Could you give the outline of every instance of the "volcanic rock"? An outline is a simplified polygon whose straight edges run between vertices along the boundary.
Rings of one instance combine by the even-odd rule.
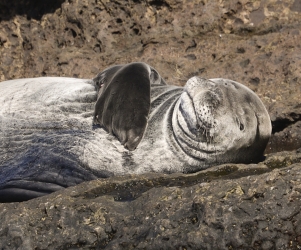
[[[301,5],[299,0],[268,0],[264,1],[230,0],[154,0],[85,0],[81,1],[69,0],[22,0],[16,1],[0,0],[0,80],[45,76],[61,76],[91,78],[110,65],[142,60],[156,68],[169,84],[182,85],[192,76],[196,75],[208,78],[228,78],[245,84],[259,95],[269,111],[273,128],[273,134],[266,150],[266,159],[258,164],[224,164],[198,173],[165,175],[152,173],[140,176],[123,176],[88,182],[27,202],[0,204],[0,249],[213,249],[301,249],[301,165],[300,161],[301,133],[301,33],[300,29]]]

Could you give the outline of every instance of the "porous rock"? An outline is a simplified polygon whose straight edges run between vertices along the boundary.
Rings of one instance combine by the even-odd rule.
[[[273,128],[273,134],[266,151],[267,157],[263,163],[248,165],[228,164],[190,175],[180,174],[169,175],[155,174],[118,177],[88,182],[44,197],[21,203],[0,204],[0,249],[102,249],[297,249],[301,247],[300,194],[300,164],[301,130],[301,78],[300,29],[301,7],[299,0],[275,0],[257,1],[237,0],[213,1],[145,0],[82,1],[68,0],[45,1],[23,0],[17,1],[0,0],[0,80],[44,76],[61,76],[91,78],[106,67],[113,64],[143,61],[155,67],[169,84],[183,85],[190,76],[197,75],[208,78],[228,78],[245,84],[257,93],[266,105],[271,116]]]
[[[294,151],[293,153],[283,152],[269,155],[264,162],[257,165],[226,164],[193,174],[186,175],[180,174],[165,175],[161,174],[147,174],[139,176],[125,176],[87,182],[28,202],[4,204],[0,204],[0,249],[76,249],[183,249],[296,249],[301,246],[301,221],[300,217],[301,205],[301,162],[301,151]]]

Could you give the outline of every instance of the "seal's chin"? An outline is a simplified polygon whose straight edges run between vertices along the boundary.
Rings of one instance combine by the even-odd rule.
[[[202,119],[202,116],[200,115],[196,112],[196,108],[193,101],[188,92],[184,91],[180,98],[179,111],[178,118],[179,124],[183,131],[190,137],[195,140],[199,142],[201,141],[203,142],[210,143],[211,140],[213,135],[212,134],[212,130],[214,126],[214,122],[210,122],[210,119]]]
[[[196,134],[198,129],[198,120],[196,115],[194,106],[193,102],[191,98],[187,92],[183,92],[183,94],[181,95],[179,107],[180,114],[185,121],[186,125],[183,128],[184,131],[189,134],[192,133],[192,134]]]
[[[187,155],[193,156],[193,158],[202,159],[208,154],[214,154],[219,151],[213,141],[210,135],[211,130],[202,125],[202,123],[197,116],[196,112],[195,112],[193,103],[191,98],[184,92],[175,107],[175,111],[173,112],[172,123],[175,138],[180,147],[185,151]]]

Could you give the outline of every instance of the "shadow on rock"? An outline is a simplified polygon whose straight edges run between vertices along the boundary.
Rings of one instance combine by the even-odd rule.
[[[42,1],[38,0],[8,1],[5,0],[0,2],[0,21],[5,20],[9,20],[13,18],[17,15],[23,15],[27,16],[27,19],[35,19],[40,20],[43,15],[47,13],[51,13],[55,12],[55,10],[61,7],[61,4],[65,1],[63,0],[46,0]]]

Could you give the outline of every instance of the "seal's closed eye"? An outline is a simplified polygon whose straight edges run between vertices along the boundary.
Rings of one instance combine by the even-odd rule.
[[[150,84],[158,77],[154,77],[149,66],[143,63],[133,63],[125,65],[119,65],[108,69],[102,72],[96,77],[93,79],[96,85],[99,89],[98,99],[95,106],[94,121],[104,127],[109,133],[114,134],[127,149],[134,150],[138,145],[142,138],[147,125],[147,120],[150,107]]]

